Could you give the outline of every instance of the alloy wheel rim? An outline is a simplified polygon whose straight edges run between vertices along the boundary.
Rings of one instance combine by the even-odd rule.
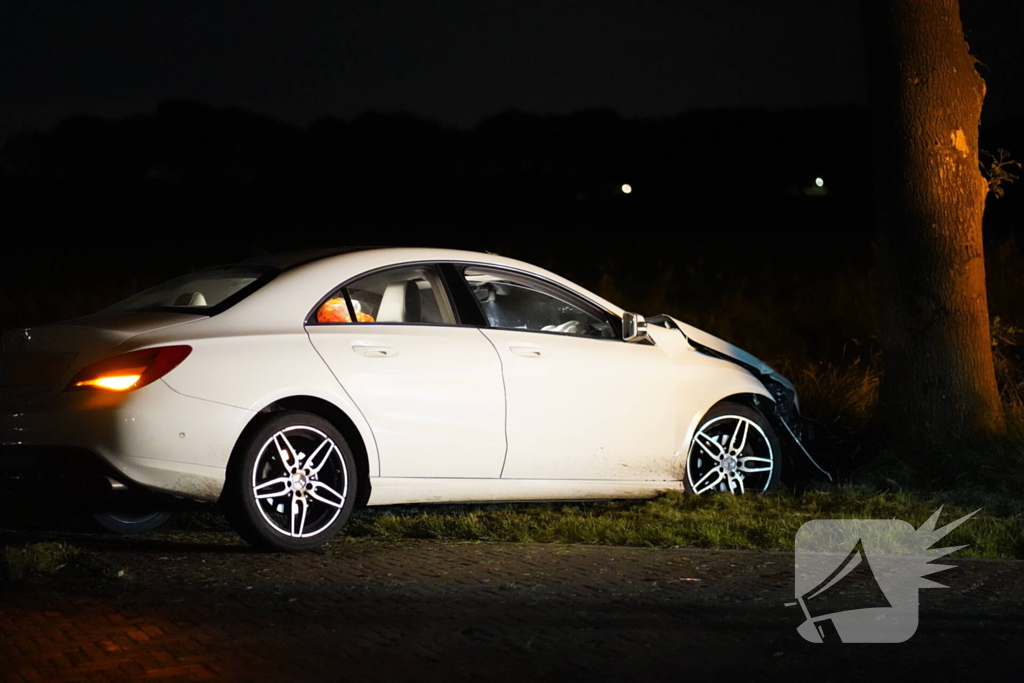
[[[736,495],[766,491],[771,482],[774,471],[774,453],[770,442],[762,428],[750,418],[738,415],[725,415],[714,418],[702,425],[692,442],[686,462],[686,475],[690,491],[698,495],[714,491],[732,493]]]
[[[256,505],[265,521],[276,531],[291,538],[308,538],[320,534],[335,522],[345,505],[348,493],[348,473],[345,461],[336,443],[320,430],[303,424],[285,428],[275,433],[263,444],[255,461],[251,484]]]

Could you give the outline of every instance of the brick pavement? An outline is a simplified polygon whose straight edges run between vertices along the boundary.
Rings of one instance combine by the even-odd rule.
[[[64,536],[100,566],[127,571],[129,580],[63,573],[30,582],[0,583],[0,673],[5,681],[401,680],[675,680],[691,675],[783,677],[787,680],[922,680],[950,680],[959,671],[1005,676],[1016,670],[1016,648],[1024,632],[1024,562],[954,559],[959,567],[937,577],[951,589],[921,591],[921,628],[912,641],[899,645],[829,647],[804,643],[795,632],[801,613],[782,604],[793,599],[791,553],[483,543],[337,541],[322,552],[295,556],[259,554],[240,544],[231,533],[210,533],[122,539],[82,534]],[[0,540],[11,543],[54,537],[33,533],[0,532]]]

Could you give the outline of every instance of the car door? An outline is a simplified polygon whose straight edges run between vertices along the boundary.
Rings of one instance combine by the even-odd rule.
[[[362,276],[340,287],[317,307],[306,328],[313,345],[370,424],[379,454],[381,477],[405,477],[499,478],[505,453],[505,401],[500,361],[492,345],[475,326],[461,326],[442,279],[434,265],[427,264],[387,269]]]
[[[508,449],[502,478],[613,480],[676,480],[674,456],[676,382],[674,369],[665,353],[653,343],[622,342],[619,318],[555,283],[518,272],[487,266],[465,266],[460,271],[488,325],[483,331],[501,357],[507,404],[506,426]]]

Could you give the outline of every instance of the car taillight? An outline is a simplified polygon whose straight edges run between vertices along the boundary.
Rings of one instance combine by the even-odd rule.
[[[186,345],[178,345],[145,349],[111,357],[88,366],[78,373],[68,385],[67,390],[93,388],[119,392],[132,391],[151,383],[165,375],[186,359],[193,349]]]

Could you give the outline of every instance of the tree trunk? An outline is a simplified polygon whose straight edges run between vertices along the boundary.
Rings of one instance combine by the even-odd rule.
[[[945,442],[977,433],[991,433],[1002,429],[1002,413],[992,358],[983,251],[982,218],[988,187],[979,169],[978,132],[985,87],[964,38],[957,0],[864,0],[864,19],[875,153],[881,336],[883,360],[878,419],[881,426],[896,436]]]

